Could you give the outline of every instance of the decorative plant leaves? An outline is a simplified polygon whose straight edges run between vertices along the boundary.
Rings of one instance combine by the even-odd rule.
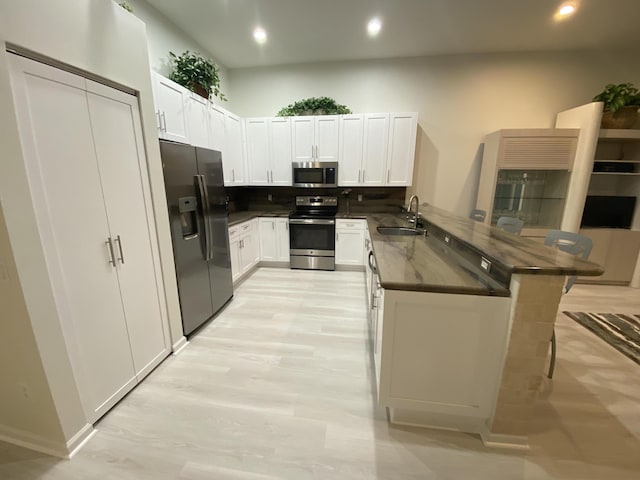
[[[334,114],[347,114],[352,113],[350,109],[344,105],[337,104],[335,100],[329,97],[312,97],[298,101],[283,108],[277,113],[277,116],[293,116],[317,114],[331,115]]]
[[[203,88],[209,95],[213,95],[224,101],[228,100],[220,89],[219,69],[212,61],[195,53],[192,53],[187,50],[179,56],[175,55],[173,52],[169,52],[170,60],[174,68],[169,77],[170,79],[194,92],[194,84]]]

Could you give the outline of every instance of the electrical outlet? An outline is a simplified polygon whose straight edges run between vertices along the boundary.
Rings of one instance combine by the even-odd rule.
[[[31,399],[31,395],[29,387],[26,384],[22,383],[17,383],[18,387],[23,397],[27,400]]]
[[[268,201],[271,202],[272,202],[273,199],[272,194],[268,194]]]
[[[358,202],[362,202],[363,200],[363,196],[362,194],[358,194],[357,198]]]
[[[447,235],[445,235],[444,238],[445,243],[449,244],[450,242],[450,237]]]

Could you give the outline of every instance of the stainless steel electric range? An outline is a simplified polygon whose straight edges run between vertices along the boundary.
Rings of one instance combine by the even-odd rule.
[[[290,247],[290,268],[295,269],[328,270],[335,270],[335,217],[337,210],[337,196],[296,196],[296,210],[289,217]]]

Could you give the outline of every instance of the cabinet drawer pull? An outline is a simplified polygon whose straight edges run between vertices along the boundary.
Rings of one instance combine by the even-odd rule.
[[[121,240],[120,235],[117,235],[116,242],[117,242],[120,256],[119,260],[120,260],[123,265],[125,263],[123,253],[122,244]]]
[[[113,247],[112,238],[108,236],[108,240],[105,243],[106,246],[107,244],[109,256],[109,264],[110,264],[115,267],[116,265],[115,261],[115,257]]]

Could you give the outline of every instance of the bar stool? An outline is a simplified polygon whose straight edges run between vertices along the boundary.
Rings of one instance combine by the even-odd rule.
[[[589,256],[593,246],[591,238],[577,233],[559,230],[551,230],[544,239],[544,244],[573,255],[578,256],[586,260]],[[551,339],[551,360],[547,378],[552,378],[555,369],[556,351],[556,344],[555,327]],[[569,276],[563,290],[564,295],[568,292],[576,281],[577,276]]]
[[[504,216],[498,218],[496,227],[505,231],[516,235],[520,235],[524,225],[524,221],[520,219],[515,217],[510,217]]]

